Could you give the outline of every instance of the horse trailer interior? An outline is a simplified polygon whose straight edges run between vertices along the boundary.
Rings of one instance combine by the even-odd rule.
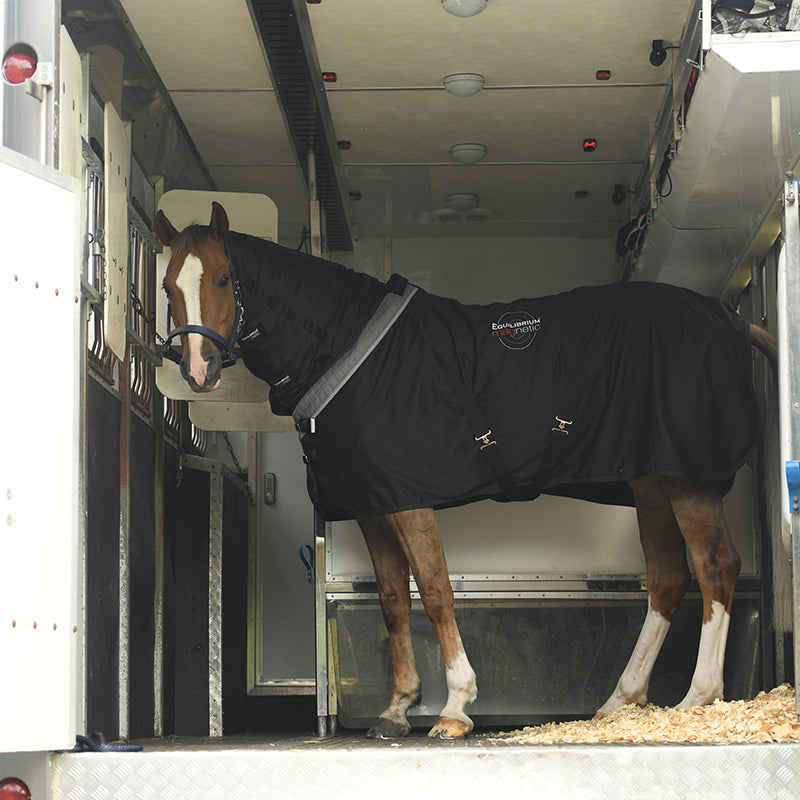
[[[392,657],[370,556],[355,521],[327,522],[313,509],[294,419],[271,411],[268,386],[237,361],[214,392],[195,394],[163,350],[172,322],[162,283],[170,257],[155,228],[160,210],[178,227],[207,222],[214,201],[224,204],[232,229],[339,263],[384,282],[396,274],[427,291],[471,305],[549,295],[587,286],[640,281],[671,283],[723,300],[779,339],[777,369],[756,353],[751,366],[763,419],[759,444],[723,502],[740,561],[725,663],[725,699],[744,699],[794,680],[800,645],[800,505],[800,183],[800,0],[624,0],[546,5],[520,0],[0,0],[0,127],[2,322],[11,362],[3,404],[4,590],[0,608],[0,777],[24,780],[35,798],[166,797],[349,797],[362,790],[393,798],[455,786],[475,797],[796,798],[800,767],[799,744],[499,746],[479,737],[437,742],[417,734],[435,722],[447,697],[442,654],[412,578],[411,624],[424,694],[408,714],[415,733],[391,743],[363,739],[392,694]],[[531,503],[479,502],[437,511],[463,641],[478,675],[479,693],[469,712],[478,727],[493,730],[592,716],[612,692],[649,609],[635,509],[544,495]],[[648,699],[663,707],[678,704],[692,678],[704,602],[693,580],[653,672]]]

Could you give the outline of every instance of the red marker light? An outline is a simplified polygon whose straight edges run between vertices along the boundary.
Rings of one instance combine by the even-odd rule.
[[[597,146],[597,140],[592,138],[588,139],[583,139],[583,150],[586,152],[592,152],[596,150]]]
[[[38,64],[38,59],[34,50],[23,44],[14,44],[5,54],[2,68],[4,80],[9,84],[18,85],[23,83],[35,74]]]
[[[11,777],[0,780],[0,800],[31,800],[31,794],[29,788],[21,779]]]
[[[362,196],[360,191],[350,191],[349,194],[349,199],[353,201],[357,201],[361,199],[361,195]]]
[[[610,80],[611,76],[611,70],[596,70],[596,79],[601,81],[605,81]]]
[[[332,83],[337,81],[337,74],[334,72],[322,72],[322,78],[323,82]]]
[[[575,198],[578,199],[586,199],[588,196],[588,191],[584,190],[579,190],[575,192]]]
[[[338,140],[337,145],[338,149],[343,150],[350,150],[352,146],[351,141],[347,140]]]

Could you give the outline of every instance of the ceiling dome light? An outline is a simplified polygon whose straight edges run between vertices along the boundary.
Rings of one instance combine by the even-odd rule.
[[[464,18],[473,16],[481,12],[486,8],[487,0],[442,0],[442,6],[446,12],[455,16]]]
[[[467,212],[477,207],[479,199],[478,195],[474,193],[451,193],[446,196],[446,204],[449,208],[459,212]]]
[[[431,222],[446,223],[455,222],[468,223],[489,221],[493,218],[493,214],[491,210],[483,208],[474,208],[463,211],[459,211],[449,207],[433,210],[430,215]]]
[[[472,164],[477,163],[487,156],[488,149],[486,145],[478,143],[461,143],[452,146],[450,149],[451,156],[458,162],[462,164]]]
[[[467,97],[478,93],[484,87],[485,81],[484,76],[474,73],[459,73],[446,76],[443,80],[444,85],[447,91],[454,95],[461,97]]]

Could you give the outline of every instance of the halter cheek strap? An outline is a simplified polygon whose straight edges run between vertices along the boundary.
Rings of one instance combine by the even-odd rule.
[[[214,341],[222,351],[222,368],[231,366],[237,362],[237,356],[233,351],[244,324],[244,312],[242,304],[239,279],[226,243],[225,248],[230,264],[230,270],[236,304],[236,317],[232,336],[229,340],[214,330],[202,325],[184,325],[173,329],[171,307],[168,303],[167,318],[167,335],[162,344],[162,357],[179,364],[183,357],[169,346],[171,341],[180,335],[194,333],[199,334]]]

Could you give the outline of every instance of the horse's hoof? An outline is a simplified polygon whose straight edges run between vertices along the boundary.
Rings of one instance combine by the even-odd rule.
[[[365,738],[374,739],[392,739],[401,738],[408,734],[410,730],[410,725],[395,722],[386,718],[381,717],[367,733]]]
[[[448,717],[442,717],[428,733],[429,738],[438,738],[444,740],[463,738],[472,731],[472,725],[470,720],[469,724],[463,721]]]

